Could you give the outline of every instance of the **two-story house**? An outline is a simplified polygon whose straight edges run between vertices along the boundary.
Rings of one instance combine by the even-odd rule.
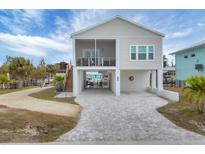
[[[86,89],[86,73],[94,71],[94,72],[98,72],[109,78],[109,86],[106,86],[117,96],[119,96],[121,92],[139,92],[147,90],[150,87],[158,90],[163,89],[162,68],[163,70],[162,44],[162,40],[164,36],[162,33],[149,29],[132,21],[126,19],[119,16],[118,16],[99,24],[87,28],[71,34],[71,37],[73,41],[73,88],[73,95],[76,96],[83,90]]]

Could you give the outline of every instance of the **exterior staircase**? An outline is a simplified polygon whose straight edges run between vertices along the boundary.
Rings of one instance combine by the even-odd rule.
[[[73,88],[73,66],[70,64],[68,64],[66,70],[66,74],[64,80],[64,91],[68,92],[72,92]]]

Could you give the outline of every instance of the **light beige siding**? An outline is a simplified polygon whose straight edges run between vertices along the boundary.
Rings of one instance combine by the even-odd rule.
[[[102,25],[96,27],[92,29],[85,31],[74,36],[73,38],[110,38],[127,37],[137,37],[135,36],[142,37],[160,37],[160,36],[150,31],[146,30],[131,23],[125,21],[118,18],[115,19]]]
[[[146,70],[155,69],[162,69],[162,36],[158,34],[138,26],[130,22],[128,22],[119,18],[114,19],[104,24],[103,24],[89,30],[82,32],[73,36],[73,37],[77,42],[79,38],[80,39],[114,39],[119,40],[119,47],[118,45],[119,53],[119,69],[142,69]],[[155,47],[155,51],[154,60],[150,61],[131,61],[130,58],[130,45],[143,45],[141,44],[148,45],[154,45]],[[115,46],[101,42],[102,43],[97,43],[97,49],[101,50],[102,48],[106,52],[102,53],[104,57],[109,57],[116,56],[116,54],[112,51],[115,50]],[[90,48],[94,47],[94,42],[93,42],[89,44],[91,45],[86,44],[76,45],[76,57],[81,57],[82,55],[82,49],[85,48]]]
[[[120,69],[158,69],[162,68],[162,50],[161,43],[162,45],[161,38],[126,38],[124,39],[120,39],[119,51],[120,53],[119,60],[120,58],[119,63]],[[154,60],[146,61],[139,60],[133,61],[130,60],[130,45],[154,45],[155,49]]]

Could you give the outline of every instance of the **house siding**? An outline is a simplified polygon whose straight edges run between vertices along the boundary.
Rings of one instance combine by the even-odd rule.
[[[72,37],[75,39],[114,39],[119,40],[119,68],[122,69],[162,69],[162,36],[161,36],[150,31],[144,29],[133,24],[117,18],[118,19],[116,19],[104,24],[89,30],[85,31],[74,36]],[[141,45],[139,44],[154,45],[155,47],[155,56],[154,60],[148,61],[130,61],[130,45]],[[81,50],[80,47],[76,46],[76,51]],[[76,57],[80,56],[78,52],[76,53]],[[112,50],[114,49],[109,49]]]
[[[127,37],[137,37],[135,36],[142,37],[162,37],[150,31],[144,29],[133,24],[117,18],[111,21],[101,25],[94,28],[80,33],[73,36],[74,40],[76,38],[110,38]]]
[[[123,39],[120,39],[120,44],[119,48],[120,54],[120,65],[119,63],[120,69],[162,69],[162,47],[161,49],[162,39],[160,38],[127,38]],[[155,47],[155,51],[154,60],[141,60],[131,61],[130,58],[130,45],[154,45]]]
[[[201,47],[199,48],[191,49],[183,51],[184,52],[176,53],[175,58],[176,56],[176,80],[184,80],[188,78],[188,77],[195,76],[205,76],[205,70],[203,70],[199,71],[195,69],[195,64],[203,64],[204,68],[205,66],[205,47]],[[195,54],[195,57],[191,57],[191,54]],[[188,58],[184,58],[187,54]]]

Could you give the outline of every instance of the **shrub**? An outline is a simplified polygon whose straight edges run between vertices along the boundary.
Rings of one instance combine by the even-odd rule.
[[[186,81],[186,85],[184,89],[188,89],[188,90],[185,94],[185,96],[188,100],[189,102],[198,104],[199,106],[199,111],[200,113],[204,113],[205,107],[205,77],[201,76],[195,76],[188,78]]]

